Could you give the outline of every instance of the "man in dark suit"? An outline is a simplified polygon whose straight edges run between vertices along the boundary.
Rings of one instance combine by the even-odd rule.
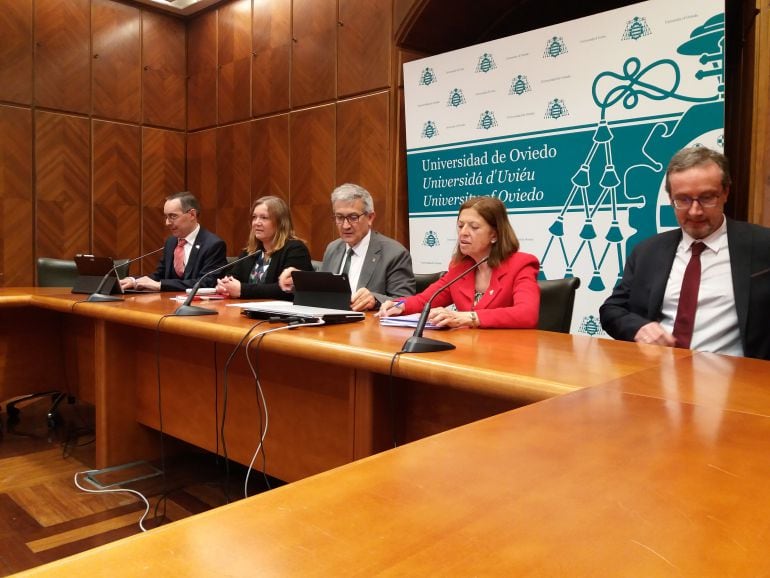
[[[157,269],[152,275],[136,278],[128,277],[120,281],[124,290],[169,291],[183,291],[193,286],[206,273],[226,265],[226,244],[221,238],[201,227],[198,221],[200,213],[200,205],[195,196],[188,192],[180,192],[166,198],[164,207],[165,223],[172,235],[166,239],[163,253]],[[216,275],[203,280],[202,287],[213,287],[216,283]]]
[[[348,183],[337,187],[331,194],[333,215],[340,237],[328,245],[324,254],[321,270],[334,273],[347,273],[351,284],[351,308],[355,311],[373,310],[390,298],[414,295],[415,283],[410,253],[399,243],[371,229],[376,216],[371,195],[367,190],[358,185]],[[282,273],[279,281],[284,291],[294,291],[290,267]]]
[[[672,158],[666,173],[666,187],[680,228],[656,235],[640,243],[628,257],[622,279],[600,309],[602,327],[615,339],[671,346],[765,359],[770,359],[770,229],[730,219],[724,215],[724,206],[729,193],[730,179],[727,160],[722,154],[703,147],[682,149]],[[691,315],[686,313],[688,300],[693,303]]]

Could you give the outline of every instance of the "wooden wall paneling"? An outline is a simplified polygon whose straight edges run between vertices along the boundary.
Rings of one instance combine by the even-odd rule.
[[[188,39],[187,46],[188,85],[188,131],[217,125],[217,25],[218,11],[212,10],[201,15],[190,21],[187,28]]]
[[[226,4],[219,9],[218,28],[218,102],[218,124],[224,124],[249,118],[251,101],[250,83],[251,79],[251,0],[236,0]]]
[[[31,286],[34,281],[34,242],[32,174],[32,114],[30,109],[5,106],[0,106],[0,160],[0,286]]]
[[[35,10],[35,99],[37,106],[86,114],[90,112],[90,0],[69,0],[65,3],[58,0],[36,0],[34,4]]]
[[[389,87],[390,69],[390,53],[392,33],[392,0],[371,0],[364,2],[357,0],[339,0],[338,52],[337,65],[337,93],[339,97]]]
[[[386,91],[374,94],[337,102],[337,125],[336,184],[351,182],[361,185],[373,195],[376,214],[375,228],[386,235],[392,236],[394,217],[394,208],[390,200],[389,174],[390,168],[390,117],[389,113],[390,101],[390,92]]]
[[[32,103],[33,71],[33,9],[32,0],[0,0],[0,36],[3,40],[0,44],[0,100],[28,105]]]
[[[216,217],[218,205],[217,180],[217,129],[211,129],[187,134],[187,189],[197,197],[201,205],[203,217],[211,230],[215,230]]]
[[[116,258],[130,258],[141,255],[141,129],[137,126],[95,120],[92,127],[93,151],[92,163],[93,197],[93,254],[110,256]]]
[[[37,111],[35,118],[35,165],[36,231],[36,257],[48,257],[72,259],[76,253],[91,253],[91,200],[90,177],[90,125],[88,119],[55,113]]]
[[[252,116],[259,116],[290,109],[291,29],[291,0],[267,0],[253,4],[252,81]]]
[[[251,149],[252,157],[252,201],[262,196],[273,195],[283,198],[286,202],[290,204],[290,159],[289,136],[289,114],[284,114],[252,121],[252,145]]]
[[[142,10],[143,114],[144,123],[157,126],[178,129],[184,129],[186,125],[186,29],[183,21],[153,12]]]
[[[293,0],[293,18],[291,70],[291,104],[295,107],[332,100],[336,94],[336,65],[337,9],[336,0]]]
[[[93,61],[92,76],[93,114],[104,118],[138,123],[141,118],[141,40],[140,35],[141,11],[137,8],[109,0],[92,0],[92,45]]]
[[[251,149],[251,123],[245,122],[217,129],[217,164],[218,208],[216,218],[216,232],[226,242],[229,255],[237,255],[246,244],[250,225]],[[204,216],[204,222],[213,228],[215,223]]]
[[[142,128],[142,251],[147,252],[161,247],[167,235],[163,214],[163,205],[167,196],[185,190],[185,135],[178,132],[147,127]],[[157,261],[156,257],[143,260],[141,273],[145,274],[154,271]]]
[[[335,119],[336,105],[330,104],[290,113],[291,187],[291,207],[295,228],[299,236],[307,241],[313,259],[321,259],[327,244],[338,236],[331,214],[330,196],[335,184]]]

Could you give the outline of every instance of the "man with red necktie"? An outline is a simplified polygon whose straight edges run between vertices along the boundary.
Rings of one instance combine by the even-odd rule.
[[[765,359],[770,359],[770,229],[730,219],[723,214],[731,183],[727,159],[722,154],[704,147],[682,149],[671,159],[666,174],[666,187],[680,228],[653,236],[636,246],[627,260],[622,279],[600,309],[601,323],[606,332],[616,339]]]

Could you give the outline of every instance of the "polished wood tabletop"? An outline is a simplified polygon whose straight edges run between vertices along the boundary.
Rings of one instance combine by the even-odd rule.
[[[656,370],[537,403],[403,446],[208,513],[182,521],[30,571],[29,576],[89,575],[93,576],[166,575],[203,576],[639,576],[762,576],[770,572],[768,480],[770,476],[770,420],[763,410],[751,411],[750,400],[767,398],[756,381],[768,363],[698,354],[671,361],[667,370],[655,375]],[[699,395],[714,383],[717,392]]]

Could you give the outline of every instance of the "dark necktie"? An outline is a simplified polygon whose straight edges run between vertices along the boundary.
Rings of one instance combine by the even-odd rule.
[[[174,251],[174,269],[177,275],[180,279],[184,278],[185,263],[184,262],[184,247],[186,243],[186,239],[180,238],[178,242],[177,246]]]
[[[700,257],[706,245],[700,242],[691,244],[691,256],[684,273],[674,325],[673,334],[676,339],[676,347],[690,349],[698,300],[698,296],[701,277],[701,264]]]
[[[344,259],[344,263],[342,269],[341,274],[348,275],[350,268],[352,259],[354,252],[352,248],[349,248],[345,255]]]

